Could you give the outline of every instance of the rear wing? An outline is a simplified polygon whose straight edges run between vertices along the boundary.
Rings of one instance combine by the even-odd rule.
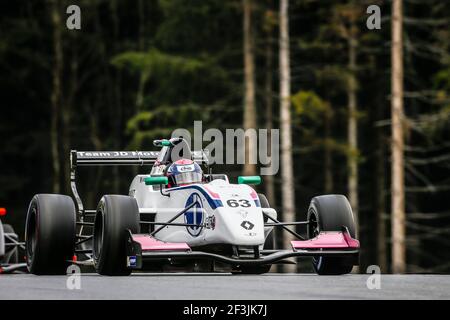
[[[82,216],[86,213],[91,214],[95,213],[95,210],[85,210],[77,189],[76,182],[76,171],[78,166],[138,166],[153,165],[158,159],[162,155],[170,151],[168,147],[164,147],[159,151],[82,151],[72,150],[70,156],[70,167],[71,171],[70,178],[72,192],[77,204],[78,213]],[[201,165],[209,166],[208,151],[209,150],[191,151],[192,160]]]
[[[81,151],[71,150],[71,167],[78,166],[97,166],[120,165],[153,165],[158,157],[159,152],[155,151]]]
[[[156,162],[161,151],[81,151],[71,150],[71,168],[79,166],[94,166],[135,165],[137,166],[152,165]],[[208,158],[208,150],[192,151],[193,162],[194,161],[198,163],[207,165],[209,163]]]

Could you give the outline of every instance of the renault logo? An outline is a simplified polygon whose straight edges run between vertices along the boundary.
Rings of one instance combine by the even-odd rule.
[[[249,230],[253,229],[254,225],[254,224],[249,221],[245,220],[241,223],[241,227],[242,227],[247,230]]]

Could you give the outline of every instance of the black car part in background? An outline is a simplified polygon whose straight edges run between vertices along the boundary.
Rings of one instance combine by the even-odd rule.
[[[0,218],[0,273],[7,273],[20,270],[26,270],[26,263],[19,263],[19,251],[24,249],[24,243],[19,241],[19,236],[15,232],[13,228],[10,224],[3,224]],[[0,217],[5,216],[6,214],[6,208],[0,208]]]

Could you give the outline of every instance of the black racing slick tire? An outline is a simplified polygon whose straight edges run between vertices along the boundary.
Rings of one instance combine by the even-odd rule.
[[[343,226],[348,228],[350,234],[354,239],[356,235],[356,226],[354,220],[353,213],[349,202],[345,196],[341,195],[324,195],[313,198],[308,209],[308,239],[316,237],[322,231],[341,231]],[[314,257],[312,261],[313,267],[317,274],[322,275],[340,275],[350,273],[353,267],[353,260],[345,257]]]
[[[100,201],[98,206],[94,224],[93,255],[94,265],[97,272],[102,275],[115,276],[120,276],[129,275],[132,271],[127,267],[126,258],[126,249],[127,235],[128,229],[132,233],[139,233],[139,209],[136,201],[133,197],[118,195],[105,195]]]
[[[30,273],[38,275],[60,275],[65,274],[70,260],[72,259],[74,251],[76,230],[76,213],[75,206],[72,199],[68,196],[55,194],[39,194],[34,196],[29,206],[26,220],[25,237],[27,268]]]

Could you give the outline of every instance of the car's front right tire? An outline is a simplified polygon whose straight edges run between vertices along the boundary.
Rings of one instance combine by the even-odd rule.
[[[126,264],[126,247],[127,235],[128,229],[132,233],[139,233],[139,209],[136,201],[133,197],[118,195],[105,195],[100,201],[98,206],[94,224],[93,251],[93,257],[95,269],[99,274],[113,276],[129,275],[131,271]]]

